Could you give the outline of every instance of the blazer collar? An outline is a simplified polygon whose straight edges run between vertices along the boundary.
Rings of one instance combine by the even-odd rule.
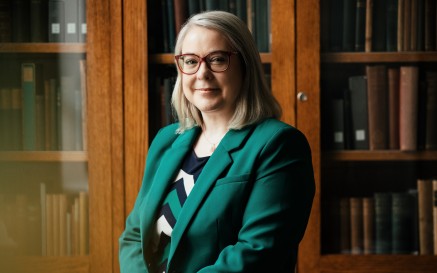
[[[232,162],[231,151],[240,147],[248,136],[253,127],[254,126],[250,126],[240,130],[231,130],[227,133],[211,156],[198,178],[196,184],[193,188],[182,209],[172,233],[171,246],[169,256],[169,261],[171,261],[181,239],[193,217],[199,208],[203,200],[207,195],[211,187],[213,187],[216,181],[222,173]]]

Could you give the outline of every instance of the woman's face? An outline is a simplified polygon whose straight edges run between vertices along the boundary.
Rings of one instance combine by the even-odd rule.
[[[229,66],[226,71],[220,72],[214,72],[209,69],[205,60],[202,61],[197,72],[191,75],[182,74],[182,86],[185,97],[204,114],[219,114],[229,118],[233,115],[235,108],[235,103],[242,86],[242,67],[238,55],[231,53]],[[213,52],[220,51],[232,52],[233,50],[224,36],[219,32],[205,28],[196,26],[191,28],[186,35],[182,43],[182,54],[195,54],[200,57],[204,57]]]

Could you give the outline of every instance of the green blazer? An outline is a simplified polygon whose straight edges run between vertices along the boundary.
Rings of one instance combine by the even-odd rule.
[[[304,233],[310,212],[315,191],[315,186],[309,145],[304,135],[295,128],[274,119],[268,119],[261,123],[238,130],[229,130],[209,159],[185,203],[173,231],[168,262],[168,273],[179,272],[183,273],[254,272],[271,273],[294,272],[298,246]],[[156,214],[166,194],[167,187],[174,179],[186,154],[191,151],[200,131],[198,127],[189,130],[182,134],[175,134],[178,124],[173,124],[160,130],[149,149],[143,181],[133,209],[126,221],[126,227],[119,240],[119,259],[122,273],[146,273],[149,266],[147,257],[149,242],[156,223]]]

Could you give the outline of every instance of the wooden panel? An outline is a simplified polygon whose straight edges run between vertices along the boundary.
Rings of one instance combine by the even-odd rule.
[[[380,63],[403,62],[414,62],[437,62],[437,52],[372,52],[370,53],[326,53],[321,55],[322,62],[331,63]]]
[[[111,15],[111,1],[87,0],[87,22],[88,26],[87,45],[87,68],[88,116],[89,178],[89,188],[90,258],[90,272],[97,273],[104,273],[113,272],[113,223],[112,198],[112,172],[113,166],[111,157],[112,125],[112,94],[117,91],[117,79],[112,79],[111,69],[113,65],[111,51],[112,40]]]
[[[295,99],[296,74],[295,71],[295,19],[294,0],[276,0],[271,2],[271,6],[272,20],[271,24],[272,32],[272,50],[271,59],[272,63],[271,67],[272,71],[272,91],[275,96],[281,105],[283,112],[282,120],[287,123],[294,125],[296,124]]]
[[[310,144],[312,151],[314,172],[316,183],[316,194],[314,199],[312,211],[307,229],[299,250],[298,272],[305,273],[318,272],[318,263],[320,252],[320,88],[319,84],[320,80],[320,57],[319,52],[320,48],[319,33],[319,0],[298,0],[296,3],[297,47],[297,92],[304,92],[307,97],[307,101],[297,101],[297,128],[305,134]]]
[[[125,214],[124,175],[125,171],[124,158],[124,130],[123,119],[124,115],[123,94],[123,8],[123,0],[111,0],[110,12],[111,14],[111,66],[111,145],[112,167],[112,194],[111,205],[113,217],[112,229],[113,227],[112,236],[113,245],[112,252],[112,264],[114,273],[120,272],[118,260],[118,240],[120,235],[124,229],[125,221]]]
[[[126,204],[125,213],[128,214],[132,208],[137,194],[140,187],[149,140],[148,139],[148,96],[147,92],[148,88],[148,76],[147,17],[146,1],[142,0],[132,0],[124,2],[124,99],[125,151],[125,186]]]

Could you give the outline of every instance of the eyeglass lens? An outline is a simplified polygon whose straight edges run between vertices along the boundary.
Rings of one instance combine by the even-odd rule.
[[[184,73],[189,74],[193,74],[197,72],[200,66],[202,61],[205,61],[209,69],[214,72],[222,72],[226,70],[230,62],[230,54],[227,52],[213,52],[202,58],[194,54],[187,54],[183,55],[178,58],[178,64],[180,68]]]

